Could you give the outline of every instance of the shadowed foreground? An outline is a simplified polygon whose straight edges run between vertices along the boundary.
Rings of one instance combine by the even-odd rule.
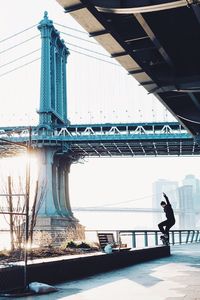
[[[73,300],[100,300],[104,299],[127,300],[139,299],[146,300],[179,300],[183,299],[188,300],[196,300],[200,299],[200,244],[187,244],[189,245],[176,246],[172,246],[171,252],[172,256],[138,264],[113,271],[91,276],[81,280],[69,281],[65,283],[56,285],[60,291],[47,295],[25,297],[24,299],[46,300],[48,296],[48,300],[62,299]]]

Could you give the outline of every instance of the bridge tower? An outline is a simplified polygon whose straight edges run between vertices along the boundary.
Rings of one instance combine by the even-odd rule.
[[[70,168],[73,160],[68,154],[67,145],[64,147],[47,145],[41,147],[37,147],[36,151],[39,165],[39,191],[40,203],[37,220],[35,228],[35,232],[48,232],[53,243],[58,244],[70,236],[79,239],[84,237],[83,227],[73,215],[70,204],[69,195],[69,185],[68,180]],[[48,15],[45,11],[44,17],[39,23],[38,28],[41,33],[41,40],[42,44],[41,51],[41,73],[40,96],[39,122],[38,129],[41,133],[41,136],[47,135],[49,130],[59,124],[63,125],[68,123],[67,116],[67,97],[66,74],[66,65],[69,52],[64,42],[60,37],[59,33],[54,27],[52,21],[48,19]]]
[[[41,33],[42,44],[41,63],[41,73],[40,96],[40,108],[39,112],[40,118],[40,125],[52,125],[56,123],[67,123],[67,107],[66,68],[67,58],[69,54],[68,48],[65,45],[64,40],[60,39],[59,33],[54,27],[52,21],[48,19],[48,15],[45,11],[43,20],[39,23],[38,28]]]

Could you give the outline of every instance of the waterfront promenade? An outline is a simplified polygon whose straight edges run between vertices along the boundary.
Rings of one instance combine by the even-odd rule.
[[[85,278],[80,280],[68,281],[64,283],[55,285],[58,289],[57,292],[46,295],[24,297],[23,299],[50,300],[60,299],[61,300],[107,300],[111,299],[118,300],[180,300],[200,300],[200,244],[192,244],[172,246],[171,249],[171,256],[163,258],[157,259],[123,268],[114,271],[103,273]]]

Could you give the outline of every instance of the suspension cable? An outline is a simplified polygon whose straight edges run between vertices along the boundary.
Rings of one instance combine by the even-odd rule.
[[[96,42],[82,38],[75,35],[74,35],[60,31],[60,33],[61,33],[68,36],[78,39],[82,41],[83,41],[94,44],[98,46],[99,46],[101,45]]]
[[[39,35],[40,34],[36,35],[24,41],[22,41],[22,42],[8,48],[0,52],[0,54],[2,54],[16,47],[28,42],[29,41],[33,39],[34,39],[39,36]]]
[[[64,25],[54,22],[54,24],[55,24],[64,28],[66,28],[80,33],[88,35],[88,33],[74,28]]]
[[[64,44],[69,45],[79,48],[79,49],[87,51],[95,54],[103,56],[109,58],[111,58],[111,56],[98,52],[90,49],[87,49],[87,48],[76,45],[75,44],[66,42],[66,43]]]
[[[96,60],[111,64],[118,67],[121,66],[117,64],[100,58],[84,53],[76,50],[74,50],[70,48],[68,49],[71,51],[77,53],[81,55],[83,55],[90,58],[96,59]],[[4,73],[0,74],[0,77],[2,77],[9,74],[10,73],[11,73],[28,65],[40,59],[42,57],[40,57],[27,63],[15,68],[8,71]],[[12,61],[7,63],[8,64],[4,64],[6,65],[10,64],[15,61],[19,59],[21,59],[19,58],[17,59]],[[27,56],[30,54],[30,53],[28,54],[21,57],[21,58]],[[32,52],[35,52],[39,50],[39,49],[36,50]],[[5,65],[1,65],[0,68],[4,66]]]
[[[22,68],[36,61],[40,60],[40,58],[37,58],[27,63],[13,69],[6,72],[2,74],[0,74],[0,77],[2,77],[17,70]]]
[[[119,67],[120,65],[117,64],[109,61],[103,60],[105,59],[98,58],[88,54],[83,53],[79,51],[75,50],[69,48],[70,51],[83,55],[87,57],[91,58],[104,62],[114,65]]]
[[[151,198],[152,196],[161,195],[164,193],[162,192],[158,193],[152,194],[151,195],[145,196],[130,200],[118,202],[113,203],[109,204],[106,204],[102,206],[104,207],[114,205],[122,204],[126,203],[129,203],[137,201],[148,198]],[[169,193],[173,192],[178,191],[178,189],[177,187],[176,189],[170,190],[166,193]]]
[[[0,44],[1,43],[10,39],[26,31],[31,29],[37,25],[36,23],[35,25],[34,25],[23,30],[12,35],[8,37],[3,39],[4,40],[0,40]]]
[[[32,51],[26,54],[11,61],[2,65],[0,65],[0,68],[4,67],[17,61],[34,53],[40,50],[40,48],[37,49]]]

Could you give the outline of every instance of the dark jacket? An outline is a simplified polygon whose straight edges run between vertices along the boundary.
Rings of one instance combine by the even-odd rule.
[[[166,215],[167,220],[171,222],[175,222],[175,218],[173,210],[171,205],[167,196],[165,196],[165,197],[167,204],[164,208],[164,211]]]

